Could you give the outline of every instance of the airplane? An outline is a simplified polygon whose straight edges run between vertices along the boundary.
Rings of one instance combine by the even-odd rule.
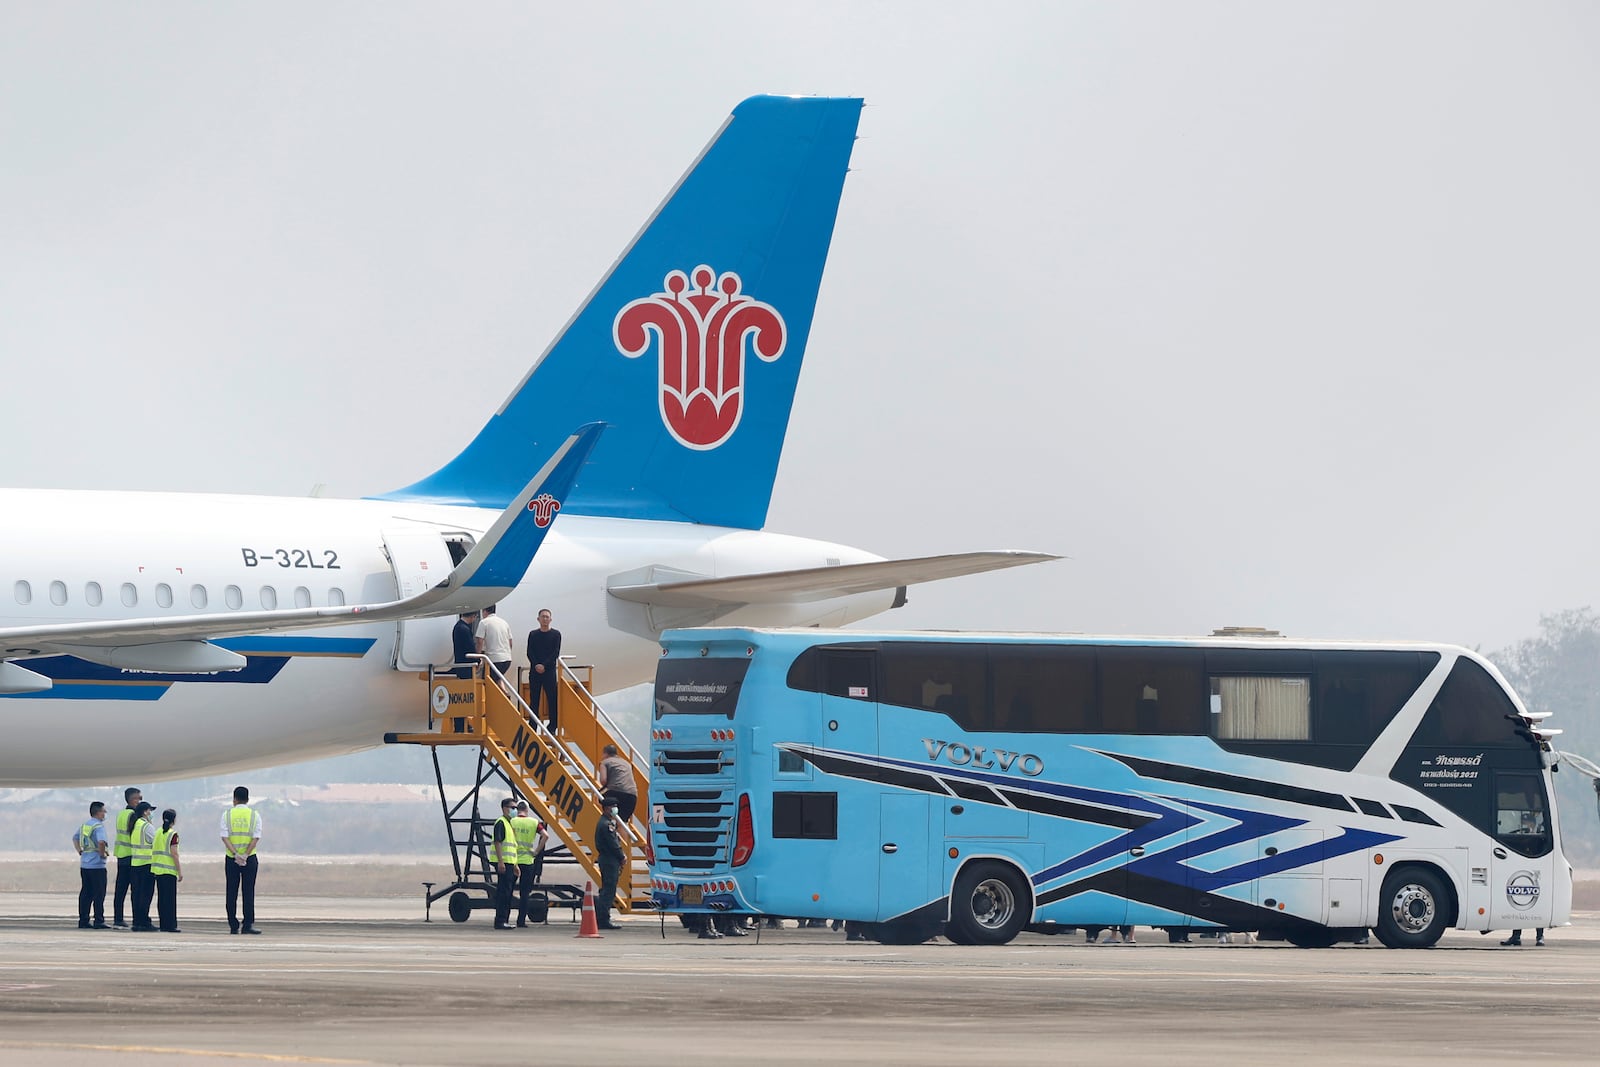
[[[181,778],[341,754],[381,744],[385,733],[426,730],[426,695],[417,673],[451,663],[454,614],[498,602],[502,616],[529,629],[538,609],[551,608],[568,650],[594,664],[593,689],[605,693],[652,679],[663,629],[693,625],[841,626],[904,604],[907,585],[1059,558],[1038,552],[995,551],[888,560],[860,549],[763,530],[863,101],[854,98],[756,96],[741,103],[499,409],[455,458],[414,484],[357,500],[116,491],[0,490],[0,785],[70,785]]]

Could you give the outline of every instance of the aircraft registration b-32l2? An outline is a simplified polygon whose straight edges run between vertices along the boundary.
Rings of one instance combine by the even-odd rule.
[[[742,102],[569,323],[466,449],[439,470],[408,487],[361,500],[92,491],[0,490],[0,709],[8,742],[0,750],[0,785],[57,785],[182,777],[336,754],[379,744],[386,733],[424,730],[427,704],[415,672],[451,662],[454,614],[498,601],[511,622],[529,628],[538,608],[551,607],[571,649],[596,664],[594,684],[602,693],[652,678],[663,628],[694,625],[839,626],[899,605],[906,585],[1055,558],[1037,553],[991,551],[891,561],[854,548],[762,531],[862,104],[858,99],[756,97]],[[155,702],[159,719],[130,716],[131,702]]]

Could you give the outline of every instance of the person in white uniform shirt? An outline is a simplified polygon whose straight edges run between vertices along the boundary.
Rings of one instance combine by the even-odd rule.
[[[497,615],[495,605],[485,608],[477,633],[478,649],[504,678],[510,672],[513,654],[513,639],[511,625]]]
[[[260,815],[248,806],[248,788],[240,786],[233,793],[234,805],[223,813],[220,825],[221,838],[225,848],[226,910],[231,934],[260,934],[255,927],[255,887],[258,870],[257,848],[262,828]],[[242,888],[243,910],[242,925],[238,917],[238,900]]]

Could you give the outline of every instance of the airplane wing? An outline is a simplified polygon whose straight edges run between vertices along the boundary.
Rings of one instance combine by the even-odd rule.
[[[593,423],[581,428],[562,444],[461,562],[438,584],[415,596],[386,603],[241,612],[237,611],[0,628],[0,691],[17,692],[12,686],[46,689],[51,681],[9,661],[47,655],[66,654],[110,667],[177,673],[211,673],[242,669],[246,657],[209,643],[209,638],[456,614],[492,605],[512,590],[522,578],[553,522],[553,512],[533,508],[534,499],[547,494],[557,503],[566,499],[605,424]]]
[[[801,603],[1055,560],[1062,557],[1043,553],[1019,551],[986,551],[715,578],[686,578],[678,576],[672,580],[611,585],[608,592],[621,599],[658,607],[683,608],[729,607],[750,604]]]

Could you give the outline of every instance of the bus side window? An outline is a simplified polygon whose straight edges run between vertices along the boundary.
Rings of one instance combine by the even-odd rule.
[[[1105,733],[1190,735],[1207,733],[1207,707],[1203,653],[1195,649],[1102,649],[1099,655],[1101,708]]]
[[[1220,739],[1305,741],[1310,739],[1310,679],[1303,677],[1223,677],[1210,678],[1213,736]]]
[[[940,713],[948,716],[965,730],[987,730],[993,728],[988,695],[988,652],[983,646],[945,644],[890,646],[882,650],[883,688],[880,703]]]
[[[876,698],[873,688],[873,653],[859,650],[828,650],[823,651],[818,664],[821,676],[820,687],[824,695],[862,700],[871,700]]]
[[[1101,719],[1096,692],[1096,657],[1094,648],[1065,645],[1018,645],[997,645],[990,650],[994,716],[992,729],[1013,732],[1063,733],[1101,733]]]
[[[1531,754],[1531,763],[1537,765],[1537,749],[1515,734],[1518,724],[1515,706],[1495,679],[1477,663],[1463,656],[1452,667],[1449,675],[1415,731],[1410,744],[1452,747],[1505,747]]]

